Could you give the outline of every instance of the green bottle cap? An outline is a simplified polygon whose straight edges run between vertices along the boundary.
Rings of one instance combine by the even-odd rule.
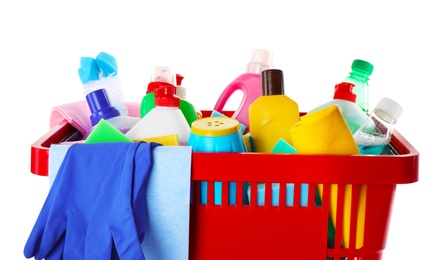
[[[371,75],[373,71],[374,67],[372,64],[366,61],[358,59],[357,59],[355,60],[354,60],[351,66],[352,69],[355,70],[359,70],[369,75]]]

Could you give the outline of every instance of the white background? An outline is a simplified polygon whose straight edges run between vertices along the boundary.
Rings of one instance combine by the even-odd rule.
[[[268,49],[274,53],[274,66],[283,70],[285,79],[285,93],[299,104],[301,111],[306,111],[332,98],[333,86],[350,73],[351,62],[357,58],[368,60],[376,66],[371,79],[371,107],[382,97],[387,96],[399,102],[405,108],[396,129],[420,152],[419,179],[417,183],[397,186],[387,244],[383,259],[424,259],[435,256],[444,259],[445,209],[445,167],[441,150],[445,145],[444,133],[445,43],[444,28],[446,21],[445,10],[441,1],[245,1],[148,1],[144,4],[131,1],[3,1],[0,5],[0,58],[2,165],[0,184],[1,219],[0,223],[1,259],[24,259],[22,252],[25,243],[39,213],[48,189],[48,179],[30,173],[30,145],[47,131],[51,107],[83,99],[78,72],[80,56],[95,57],[101,50],[110,53],[117,59],[121,81],[127,101],[141,101],[154,68],[160,65],[169,66],[185,77],[182,84],[188,88],[188,100],[200,109],[212,109],[222,90],[234,79],[243,72],[254,48]]]

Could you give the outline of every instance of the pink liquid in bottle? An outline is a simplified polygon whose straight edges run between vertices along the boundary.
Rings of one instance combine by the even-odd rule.
[[[238,107],[234,112],[232,117],[238,120],[242,124],[246,126],[246,133],[249,133],[249,116],[248,109],[252,102],[262,95],[262,90],[260,73],[264,70],[272,68],[272,52],[260,49],[254,49],[252,53],[251,60],[247,65],[245,73],[240,75],[225,88],[221,94],[215,105],[214,110],[222,113],[227,102],[236,91],[241,91],[243,95],[240,103]]]

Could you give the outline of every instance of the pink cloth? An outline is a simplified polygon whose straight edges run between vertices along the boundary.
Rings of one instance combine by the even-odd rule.
[[[70,103],[53,107],[50,114],[50,123],[49,125],[50,129],[61,122],[66,121],[78,130],[83,136],[88,133],[91,129],[92,125],[91,126],[90,116],[91,112],[86,101],[78,101]],[[140,117],[140,104],[136,102],[126,102],[127,108],[128,108],[129,116],[136,117]]]

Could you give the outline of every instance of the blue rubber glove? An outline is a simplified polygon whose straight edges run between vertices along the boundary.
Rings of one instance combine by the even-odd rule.
[[[146,222],[146,195],[147,179],[152,167],[152,150],[160,144],[154,143],[137,142],[139,143],[116,143],[74,144],[70,147],[61,165],[55,180],[24,248],[25,258],[46,259],[114,259],[144,259],[141,243],[143,241]]]

